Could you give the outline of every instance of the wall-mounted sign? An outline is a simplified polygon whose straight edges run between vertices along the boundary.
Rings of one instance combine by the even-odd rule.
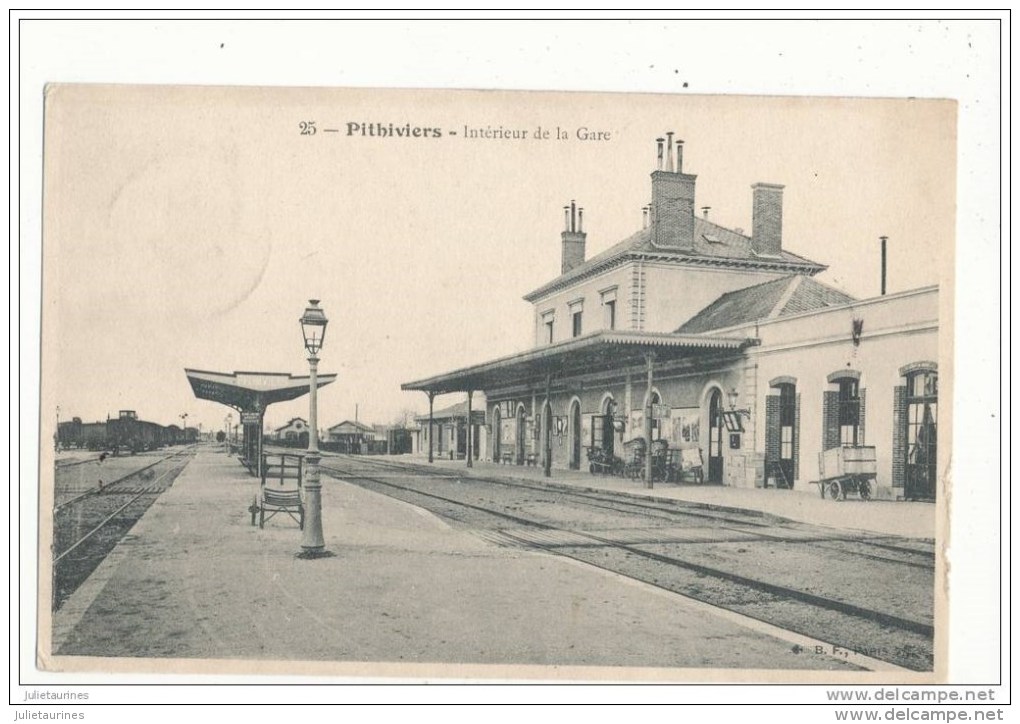
[[[700,408],[676,408],[671,411],[670,419],[671,423],[670,441],[673,445],[678,447],[684,444],[700,442]]]
[[[732,432],[744,432],[740,413],[736,411],[724,411],[722,414],[724,423],[727,431]]]

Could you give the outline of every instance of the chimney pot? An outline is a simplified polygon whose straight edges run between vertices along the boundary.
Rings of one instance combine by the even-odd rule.
[[[706,219],[708,218],[711,207],[707,206],[703,206],[705,207],[701,207],[701,209],[703,213],[703,217]]]
[[[584,263],[585,259],[586,234],[582,231],[583,217],[583,209],[577,208],[576,201],[572,200],[570,204],[564,207],[566,229],[562,232],[561,274],[564,274]]]
[[[782,251],[782,237],[783,185],[767,183],[757,183],[752,185],[753,193],[752,226],[751,247],[755,254],[766,256],[779,256]]]
[[[666,171],[673,172],[674,168],[673,163],[673,132],[666,132],[667,139],[666,144]]]
[[[664,139],[660,137],[656,139],[657,145],[657,170],[663,170],[663,149]]]
[[[676,173],[683,173],[682,163],[683,159],[683,140],[677,140],[677,154]]]
[[[881,246],[881,294],[883,297],[886,293],[887,269],[887,246],[888,236],[880,236]]]
[[[696,213],[695,198],[695,190],[696,176],[673,171],[672,167],[666,170],[662,170],[660,162],[660,169],[652,173],[652,201],[650,205],[648,222],[652,230],[651,242],[654,247],[662,249],[689,250],[694,249],[694,230]],[[670,132],[669,148],[672,149],[673,133]]]

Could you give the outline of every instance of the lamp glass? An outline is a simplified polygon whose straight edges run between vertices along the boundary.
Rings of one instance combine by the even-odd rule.
[[[305,346],[310,354],[315,355],[322,347],[328,321],[323,311],[318,305],[319,300],[310,300],[309,304],[300,320]]]

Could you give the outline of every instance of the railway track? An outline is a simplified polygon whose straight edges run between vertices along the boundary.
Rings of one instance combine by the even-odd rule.
[[[57,611],[63,603],[88,577],[151,505],[172,483],[193,457],[195,451],[188,449],[167,456],[104,485],[89,489],[66,500],[54,508],[53,519],[52,567],[53,585],[52,609]]]
[[[511,548],[542,551],[579,561],[824,642],[836,652],[847,651],[907,669],[925,671],[933,669],[933,625],[928,604],[905,611],[895,595],[883,595],[873,581],[913,581],[914,587],[933,589],[934,554],[884,537],[871,549],[866,538],[842,540],[835,533],[800,524],[778,525],[758,515],[698,508],[652,501],[627,500],[624,496],[491,479],[467,478],[378,461],[326,458],[322,472],[425,508],[493,543]],[[788,569],[806,560],[817,560],[817,571]],[[855,575],[858,585],[840,585],[840,573]],[[750,550],[767,557],[765,561],[747,556]],[[837,569],[825,578],[826,567]]]
[[[81,490],[82,482],[77,485],[64,483],[58,477],[54,489],[54,509],[55,513],[92,495],[115,490],[122,486],[129,484],[136,484],[140,481],[151,480],[151,471],[165,461],[169,461],[193,454],[193,447],[189,447],[174,451],[138,468],[130,469],[117,477],[105,482],[100,478],[94,483],[90,480],[84,480],[85,489]],[[97,459],[89,459],[75,462],[68,465],[58,466],[58,470],[64,471],[68,468],[90,463],[96,465]],[[110,461],[125,459],[111,458]]]
[[[514,488],[545,492],[552,490],[569,493],[574,499],[586,501],[588,505],[613,510],[624,508],[664,520],[674,520],[680,511],[686,516],[714,522],[737,525],[739,532],[746,534],[759,529],[754,535],[779,543],[812,543],[834,550],[871,559],[904,565],[925,570],[934,570],[935,554],[933,542],[917,541],[906,542],[893,536],[841,532],[837,538],[830,532],[819,533],[818,526],[799,525],[790,521],[784,521],[788,535],[779,535],[766,531],[776,527],[776,521],[769,516],[753,511],[726,510],[678,501],[667,502],[650,498],[644,500],[623,494],[567,487],[557,484],[538,484],[496,477],[473,476],[488,483]],[[432,477],[459,479],[463,477],[454,472],[437,470],[414,464],[389,462],[372,458],[361,458],[358,462],[385,469],[403,472],[410,470]],[[896,558],[881,554],[886,552],[895,554]]]

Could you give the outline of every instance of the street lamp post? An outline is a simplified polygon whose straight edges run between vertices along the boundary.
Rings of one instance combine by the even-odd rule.
[[[310,372],[309,411],[309,443],[304,466],[304,489],[306,513],[300,558],[316,558],[330,555],[325,549],[324,537],[322,527],[322,507],[319,463],[317,407],[317,355],[323,344],[324,336],[328,321],[322,309],[318,306],[319,300],[312,299],[300,320],[305,346],[307,351]]]

